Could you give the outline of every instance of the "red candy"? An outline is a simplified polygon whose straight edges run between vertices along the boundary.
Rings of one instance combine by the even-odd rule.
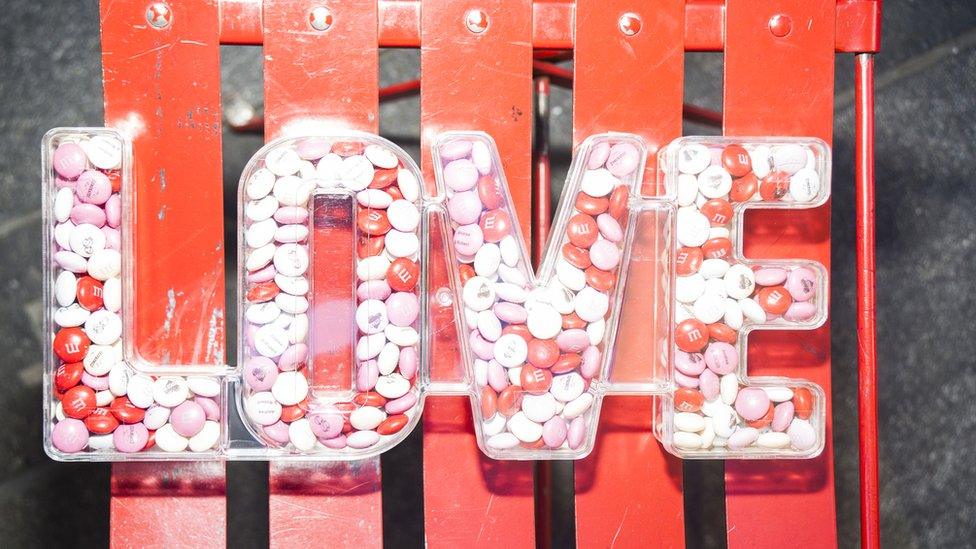
[[[746,150],[741,145],[729,145],[723,151],[721,157],[723,167],[734,177],[740,177],[748,174],[751,170],[751,160]]]
[[[531,394],[539,395],[548,391],[552,383],[553,372],[549,370],[536,368],[530,365],[522,366],[520,377],[522,389]],[[554,364],[553,368],[557,367]]]
[[[396,433],[403,429],[409,421],[409,417],[403,414],[399,414],[397,415],[389,416],[376,428],[376,432],[381,435],[391,435]]]
[[[705,347],[708,342],[708,328],[704,323],[696,319],[686,319],[677,325],[675,329],[675,338],[678,348],[683,351],[692,353],[701,351]]]
[[[494,416],[498,409],[498,395],[491,387],[487,386],[482,389],[480,404],[481,411],[483,419],[489,419]]]
[[[360,259],[378,255],[384,251],[385,247],[385,236],[383,235],[378,236],[360,235],[357,240],[357,254]]]
[[[798,418],[806,420],[812,415],[814,402],[813,395],[809,389],[801,387],[794,390],[794,392],[792,401],[794,405],[795,414]]]
[[[56,334],[53,344],[54,351],[61,360],[67,363],[81,362],[84,358],[91,343],[89,338],[81,328],[75,327],[63,328]]]
[[[384,189],[396,181],[398,174],[398,168],[392,168],[388,169],[375,169],[373,179],[368,188],[379,189]]]
[[[760,289],[757,293],[756,300],[763,309],[768,313],[774,315],[782,315],[788,310],[793,301],[791,294],[786,289],[784,286],[773,286]]]
[[[587,249],[595,243],[599,234],[598,226],[595,220],[592,216],[580,213],[575,215],[569,220],[567,228],[567,235],[571,243],[576,246]]]
[[[703,256],[707,259],[724,259],[730,257],[732,252],[732,243],[728,238],[721,237],[717,238],[709,239],[702,247]]]
[[[523,392],[521,388],[514,385],[506,387],[498,396],[497,403],[497,408],[499,412],[506,416],[511,416],[518,412],[521,408]]]
[[[774,172],[763,178],[759,185],[759,190],[761,198],[765,201],[780,201],[789,191],[789,175],[782,172]]]
[[[390,231],[392,227],[385,211],[372,209],[361,209],[357,215],[357,225],[360,231],[371,236],[383,235]]]
[[[711,339],[731,344],[735,344],[738,334],[738,332],[730,327],[723,323],[708,324],[708,332]]]
[[[398,258],[391,263],[387,275],[387,281],[389,285],[394,291],[405,292],[412,291],[419,281],[419,267],[417,263],[407,258]]]
[[[510,233],[511,229],[511,222],[508,213],[501,209],[493,209],[483,214],[479,224],[481,228],[486,242],[497,243]]]
[[[696,389],[690,388],[678,388],[674,395],[674,405],[676,410],[683,412],[695,412],[700,410],[705,400],[701,392]]]
[[[80,385],[67,390],[62,399],[62,404],[65,415],[72,418],[83,419],[92,413],[96,407],[96,398],[94,390],[86,386]]]
[[[612,272],[601,270],[595,266],[591,266],[584,271],[586,284],[599,291],[606,292],[613,288],[616,282],[616,275]]]
[[[593,216],[598,215],[607,211],[609,207],[610,203],[609,199],[603,198],[592,197],[584,193],[579,193],[576,200],[575,208],[581,212]]]
[[[592,264],[590,258],[589,251],[567,242],[562,248],[562,255],[570,264],[580,269],[586,269]]]
[[[268,301],[275,298],[281,291],[273,281],[269,281],[252,287],[247,292],[246,297],[247,301],[257,303]]]
[[[491,210],[499,208],[503,206],[505,201],[503,192],[500,183],[490,176],[485,175],[479,178],[477,185],[477,189],[480,201],[485,209]]]
[[[359,155],[363,154],[365,147],[364,143],[356,141],[337,141],[332,145],[331,150],[338,155],[343,157]]]
[[[114,431],[120,424],[117,418],[106,408],[96,408],[83,420],[90,433],[101,435],[108,434]]]
[[[580,367],[582,360],[581,354],[573,353],[566,353],[561,355],[554,365],[550,368],[553,374],[561,374],[570,372]]]
[[[681,247],[677,252],[675,260],[677,276],[687,276],[695,273],[699,270],[704,258],[701,248],[685,247]]]
[[[81,380],[84,373],[84,367],[82,362],[75,362],[73,363],[65,363],[58,367],[55,376],[55,386],[60,391],[65,391],[77,385]]]
[[[78,303],[84,308],[90,311],[95,311],[103,306],[103,283],[89,276],[84,276],[78,279],[76,292]]]
[[[145,415],[145,410],[132,404],[127,397],[122,396],[114,399],[110,405],[109,409],[114,416],[121,422],[125,424],[132,424],[137,423],[143,420]]]
[[[708,218],[712,226],[723,226],[727,224],[731,221],[733,213],[733,209],[731,205],[727,200],[717,198],[706,201],[701,208],[701,213]]]
[[[608,213],[613,217],[619,221],[621,221],[627,209],[627,204],[629,197],[629,188],[625,185],[620,185],[614,189],[610,197],[610,203]]]
[[[554,340],[531,339],[528,343],[528,361],[532,366],[542,369],[550,368],[559,359],[560,351],[559,347]]]
[[[386,398],[374,391],[368,391],[366,392],[357,393],[353,400],[354,403],[361,406],[373,406],[378,407],[386,405]]]
[[[745,202],[750,200],[756,193],[759,187],[759,182],[754,174],[750,173],[742,177],[734,180],[730,194],[730,200],[734,202]]]

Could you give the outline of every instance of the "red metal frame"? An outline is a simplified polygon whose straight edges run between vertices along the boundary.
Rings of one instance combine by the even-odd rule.
[[[137,290],[142,326],[158,326],[164,318],[167,292],[179,294],[176,329],[164,335],[139,332],[140,348],[167,351],[182,361],[222,363],[224,285],[218,44],[264,44],[268,138],[279,135],[290,121],[312,115],[334,126],[376,131],[379,101],[416,93],[421,84],[422,166],[429,183],[433,180],[427,145],[438,130],[476,129],[490,132],[498,142],[525,235],[531,233],[537,254],[548,228],[548,166],[545,153],[531,159],[532,68],[551,77],[553,85],[574,85],[574,141],[605,130],[637,132],[649,142],[652,152],[681,133],[683,51],[724,51],[726,63],[724,115],[684,106],[684,115],[708,123],[723,121],[727,135],[831,135],[835,52],[873,53],[879,49],[881,3],[871,0],[663,0],[633,4],[622,0],[537,1],[359,0],[329,3],[334,26],[325,32],[312,31],[305,22],[311,5],[275,0],[167,0],[173,14],[170,27],[155,30],[145,23],[145,4],[101,0],[106,123],[134,130],[135,184],[140,194],[136,240],[180,251],[178,266],[143,253]],[[430,398],[424,418],[425,540],[432,546],[505,544],[516,547],[549,543],[547,513],[534,514],[532,464],[488,461],[476,449],[467,397]],[[578,545],[683,545],[684,533],[680,462],[665,455],[650,433],[650,400],[612,396],[605,401],[597,450],[575,468]],[[223,464],[115,464],[112,487],[112,540],[114,545],[188,545],[227,538]],[[765,544],[835,546],[831,448],[819,459],[803,462],[727,463],[728,546]],[[378,459],[350,466],[271,466],[271,544],[376,546],[382,541]],[[860,56],[857,64],[858,305],[861,444],[862,540],[866,547],[878,547],[876,378],[873,277],[873,75],[870,57]],[[804,212],[753,212],[746,224],[746,254],[752,257],[807,257],[829,266],[829,207]],[[783,373],[816,381],[829,392],[829,327],[802,334],[753,334],[749,352],[753,374],[761,375],[763,358],[776,351],[792,358]],[[376,80],[378,47],[422,47],[422,78],[379,91]],[[457,375],[451,322],[439,326],[435,378]],[[473,33],[462,24],[466,10],[484,9],[489,21],[487,32]],[[625,38],[616,20],[625,11],[639,13],[643,29]],[[767,23],[774,14],[787,14],[795,24],[786,37],[772,36]],[[639,324],[623,322],[619,357],[640,351],[627,346]],[[217,327],[217,345],[200,345],[200,324]],[[571,56],[576,60],[574,72],[551,64]],[[547,486],[548,467],[536,470],[538,486]],[[651,177],[643,192],[656,192]]]

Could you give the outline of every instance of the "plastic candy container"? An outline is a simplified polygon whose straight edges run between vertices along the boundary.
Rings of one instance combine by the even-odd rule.
[[[56,128],[45,135],[42,146],[45,270],[44,298],[47,341],[45,348],[45,450],[56,460],[170,459],[174,458],[199,459],[214,455],[222,439],[223,385],[215,376],[182,375],[181,367],[150,369],[128,358],[123,345],[131,325],[131,311],[123,311],[124,281],[130,279],[127,250],[130,224],[126,217],[130,154],[128,144],[117,131],[101,128]]]
[[[357,459],[382,452],[404,438],[418,421],[423,400],[418,381],[421,358],[418,346],[423,332],[421,262],[423,196],[418,168],[403,151],[386,140],[369,134],[350,133],[326,137],[281,138],[266,145],[250,160],[241,178],[239,219],[240,365],[239,404],[246,428],[277,456],[294,455],[327,459]]]
[[[825,438],[825,396],[820,386],[800,380],[767,377],[747,378],[746,343],[749,331],[763,329],[813,329],[823,324],[827,315],[827,272],[819,263],[796,260],[749,261],[741,256],[743,217],[747,209],[764,208],[795,209],[817,207],[829,197],[830,157],[826,143],[816,139],[687,137],[678,139],[660,152],[661,175],[667,187],[675,190],[678,207],[674,243],[674,306],[673,391],[662,400],[655,432],[671,453],[684,458],[809,458],[821,453]]]
[[[630,206],[643,172],[646,149],[638,138],[620,133],[590,137],[580,146],[561,198],[544,258],[536,274],[531,270],[524,242],[494,142],[485,133],[450,133],[440,135],[434,147],[434,162],[438,183],[446,194],[444,205],[453,270],[457,287],[464,360],[471,378],[474,416],[480,447],[491,457],[503,459],[578,458],[586,455],[592,448],[616,322],[627,266],[635,212]]]

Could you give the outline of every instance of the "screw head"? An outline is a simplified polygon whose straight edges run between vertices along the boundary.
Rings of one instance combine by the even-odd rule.
[[[154,2],[146,9],[146,19],[150,26],[156,29],[165,29],[171,25],[173,15],[170,6],[164,2]]]
[[[778,14],[771,17],[768,23],[768,27],[771,33],[775,36],[781,38],[789,35],[792,29],[792,21],[790,17],[784,14]]]
[[[628,12],[621,15],[618,20],[618,27],[621,33],[622,33],[626,36],[634,36],[639,33],[642,27],[642,22],[640,16],[632,12]]]
[[[465,15],[465,24],[467,29],[471,32],[477,34],[483,33],[488,27],[488,19],[487,15],[483,10],[477,9],[471,9]]]
[[[331,12],[327,7],[322,6],[318,6],[310,10],[308,17],[309,26],[316,31],[326,31],[333,25],[333,16]]]

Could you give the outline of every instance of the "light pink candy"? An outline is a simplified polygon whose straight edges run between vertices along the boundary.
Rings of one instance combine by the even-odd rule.
[[[684,387],[695,388],[699,387],[700,382],[698,377],[689,376],[681,372],[676,370],[674,373],[674,377],[675,381],[679,386]]]
[[[193,401],[185,401],[175,408],[170,415],[170,423],[175,431],[182,436],[186,437],[190,437],[194,436],[200,432],[204,426],[206,419],[206,414],[202,406]]]
[[[716,341],[709,344],[704,353],[705,362],[708,368],[717,374],[722,375],[732,373],[738,365],[739,358],[736,350],[731,344]]]
[[[477,330],[473,330],[469,338],[470,345],[471,349],[478,358],[485,360],[489,360],[493,358],[494,354],[494,345],[483,338]]]
[[[106,239],[106,247],[117,251],[121,251],[121,236],[120,231],[109,226],[104,226],[100,229]]]
[[[346,435],[340,434],[339,436],[329,439],[320,440],[324,446],[328,448],[337,450],[345,448],[347,446],[346,439]]]
[[[108,376],[93,376],[86,371],[83,372],[81,380],[83,384],[89,387],[95,391],[101,391],[109,388],[109,383]]]
[[[78,179],[75,189],[76,194],[81,202],[96,205],[100,205],[104,204],[112,194],[112,186],[107,176],[102,172],[95,170],[86,170]]]
[[[735,411],[747,421],[754,421],[763,417],[768,411],[770,402],[768,396],[764,390],[756,387],[747,387],[739,390],[735,400]]]
[[[473,256],[482,246],[484,242],[483,231],[477,223],[462,225],[455,229],[453,238],[455,246],[456,253],[463,256]]]
[[[398,367],[401,375],[408,380],[413,379],[417,371],[419,361],[415,347],[405,347],[401,349],[398,362]]]
[[[700,386],[701,391],[706,400],[712,400],[718,397],[720,393],[720,378],[712,370],[706,369],[701,374],[699,378]]]
[[[356,386],[357,391],[363,392],[372,390],[375,386],[377,382],[379,374],[378,364],[376,360],[369,360],[362,363],[357,367]]]
[[[452,220],[461,225],[465,225],[475,223],[479,220],[483,207],[476,191],[465,191],[454,194],[448,201],[448,212]]]
[[[615,268],[619,263],[621,256],[620,250],[612,243],[608,240],[599,240],[590,247],[590,258],[594,266],[605,271],[609,271]]]
[[[640,154],[637,148],[630,143],[622,142],[614,145],[610,148],[606,164],[607,169],[616,177],[623,177],[629,175],[634,172],[637,167],[640,160]]]
[[[560,332],[556,339],[557,344],[562,352],[567,353],[578,353],[584,350],[589,344],[589,339],[585,330],[581,329],[570,329]]]
[[[580,374],[587,379],[591,379],[596,376],[599,372],[601,357],[602,354],[596,346],[591,345],[584,350],[582,354],[582,360],[580,368]]]
[[[125,453],[131,453],[138,452],[145,448],[148,441],[149,433],[147,427],[141,423],[118,426],[113,434],[113,443],[116,449]]]
[[[308,349],[306,344],[302,343],[298,343],[290,346],[284,351],[278,359],[278,368],[283,371],[292,371],[297,369],[307,359]]]
[[[438,152],[442,160],[451,161],[468,156],[472,152],[473,143],[468,140],[458,139],[447,142],[441,145]]]
[[[780,268],[762,268],[755,271],[755,284],[762,286],[772,286],[779,285],[786,281],[788,272],[784,269]]]
[[[343,427],[344,421],[340,411],[336,408],[331,406],[322,410],[309,411],[308,417],[312,430],[316,437],[322,440],[332,439],[338,437],[341,433]]]
[[[289,442],[290,438],[288,430],[288,425],[281,421],[279,421],[271,425],[263,427],[265,436],[266,435],[274,441],[284,445]]]
[[[774,414],[771,425],[771,430],[778,432],[786,431],[793,419],[795,414],[795,408],[792,402],[787,401],[776,405],[774,409]]]
[[[569,426],[567,437],[570,448],[574,450],[578,449],[584,442],[586,431],[586,426],[585,419],[581,416],[572,420]]]
[[[274,214],[274,219],[281,224],[293,224],[304,223],[308,217],[308,211],[304,208],[293,206],[286,206],[284,207],[280,207]]]
[[[331,150],[331,145],[327,140],[319,138],[310,138],[304,140],[297,145],[296,151],[301,159],[306,160],[317,160],[325,156]]]
[[[255,391],[262,391],[269,390],[272,386],[278,375],[278,367],[271,359],[260,356],[256,356],[249,359],[245,362],[243,376],[245,381],[250,388]]]
[[[419,301],[415,294],[408,292],[396,292],[389,296],[385,301],[388,319],[391,324],[403,327],[412,325],[418,317],[419,313]]]
[[[730,449],[741,449],[747,447],[757,440],[759,433],[757,429],[749,427],[737,429],[728,439],[727,444]]]
[[[273,280],[277,273],[275,268],[272,263],[256,271],[250,272],[247,275],[247,282],[257,284]]]
[[[610,149],[610,144],[605,141],[597,143],[593,146],[587,159],[587,169],[593,170],[603,167],[609,155]]]
[[[363,281],[357,288],[357,297],[362,301],[369,299],[386,300],[391,294],[391,289],[387,281],[385,279],[381,280]]]
[[[816,305],[807,301],[794,301],[783,315],[784,320],[796,322],[803,322],[809,320],[815,316],[817,311]]]
[[[559,448],[567,438],[569,430],[565,419],[557,415],[546,422],[543,426],[543,440],[548,447],[553,448]]]
[[[106,222],[106,215],[104,210],[100,207],[92,204],[81,203],[73,206],[70,215],[70,219],[77,225],[85,223],[89,223],[98,227],[102,227]]]
[[[678,350],[675,355],[674,364],[677,370],[689,376],[699,376],[706,366],[702,353],[689,353]]]
[[[385,405],[385,411],[389,414],[400,414],[412,408],[417,403],[417,395],[413,392],[409,392],[402,396],[393,400],[388,401]]]
[[[59,175],[67,179],[75,179],[83,172],[87,164],[87,157],[82,148],[77,143],[61,143],[55,150],[52,157],[52,163],[55,170]]]
[[[52,433],[52,442],[55,447],[62,452],[69,453],[74,453],[82,450],[88,445],[89,433],[84,423],[80,420],[72,418],[66,418],[57,423],[54,427]]]
[[[612,242],[620,242],[623,238],[623,233],[619,223],[613,217],[605,213],[597,216],[597,224],[600,232],[603,237]]]
[[[522,306],[515,303],[505,302],[499,302],[494,305],[492,310],[501,321],[511,324],[520,324],[526,322],[528,315],[527,310]]]
[[[488,364],[488,369],[487,373],[488,385],[492,387],[496,392],[500,392],[510,385],[505,368],[495,360],[491,360]]]
[[[815,273],[810,269],[806,267],[801,267],[791,271],[788,276],[785,286],[795,301],[808,301],[816,294],[817,286],[817,279]]]
[[[474,188],[478,180],[479,174],[477,169],[471,160],[464,158],[449,162],[444,168],[443,175],[447,187],[456,192],[467,191]]]
[[[207,397],[197,396],[192,400],[203,408],[205,412],[207,420],[216,421],[220,419],[220,408],[218,403],[214,399]]]

